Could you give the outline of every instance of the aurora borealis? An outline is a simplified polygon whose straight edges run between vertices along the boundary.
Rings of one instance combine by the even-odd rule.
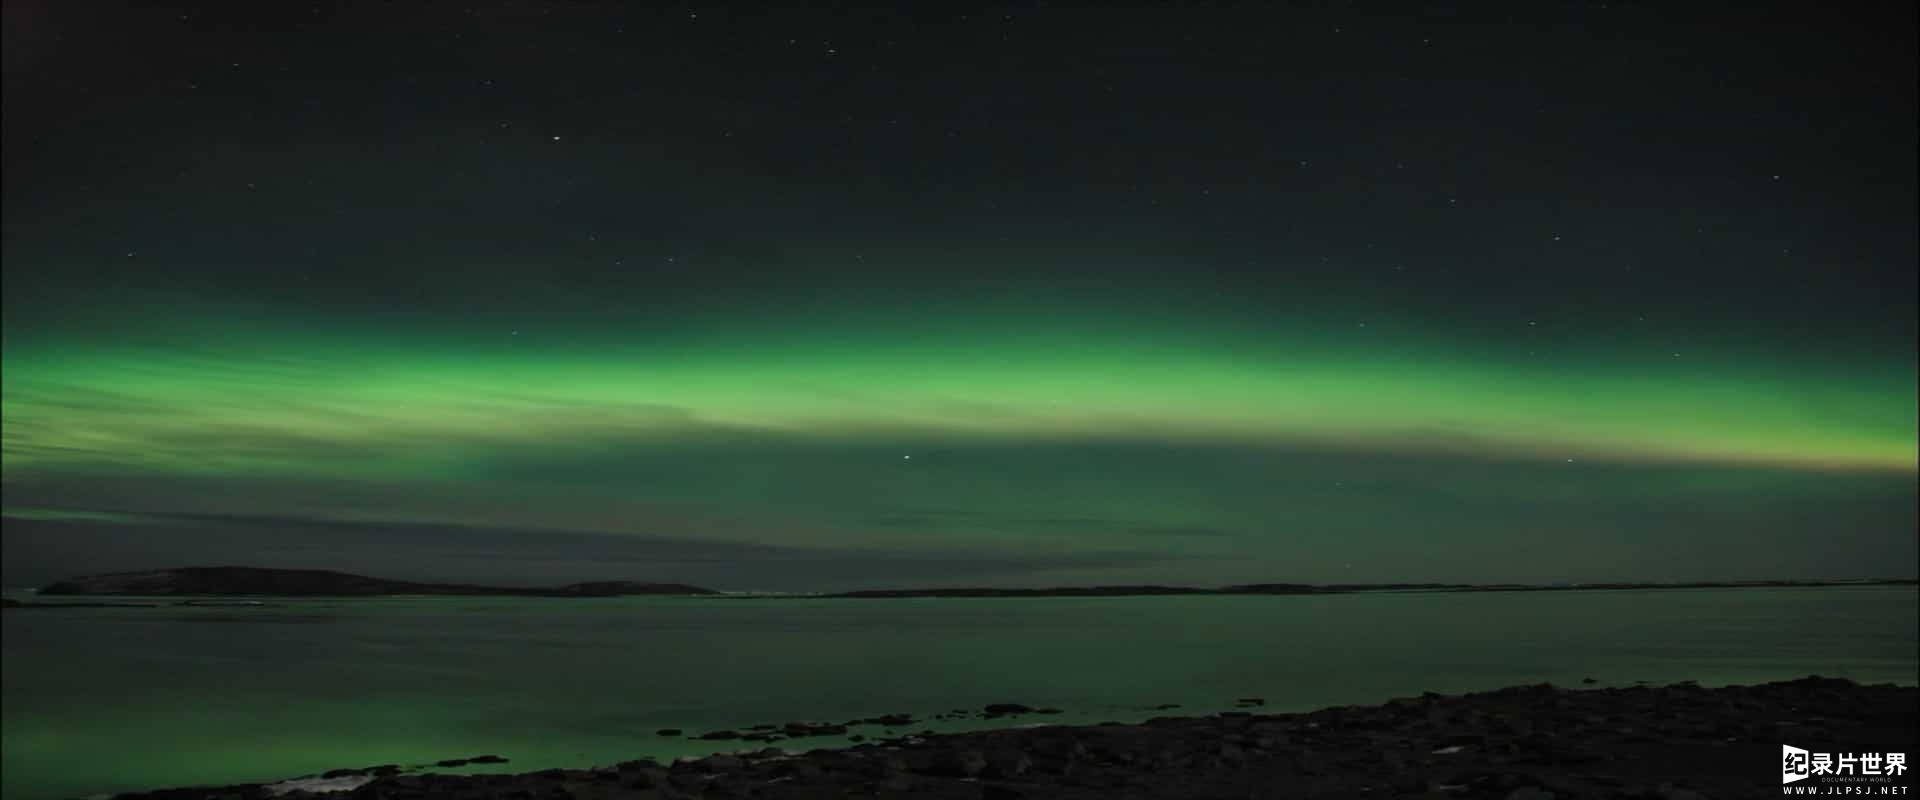
[[[1120,11],[1085,22],[1046,6],[959,17],[929,10],[848,21],[745,8],[643,10],[584,4],[486,12],[429,4],[376,20],[349,9],[247,17],[173,6],[128,13],[8,9],[4,456],[7,580],[202,561],[355,568],[396,577],[658,579],[789,590],[920,583],[1652,580],[1912,576],[1915,551],[1915,197],[1912,24],[1824,19],[1820,45],[1799,42],[1799,20],[1758,10],[1736,26],[1642,9],[1559,8],[1519,29],[1493,18],[1209,11],[1177,24]]]

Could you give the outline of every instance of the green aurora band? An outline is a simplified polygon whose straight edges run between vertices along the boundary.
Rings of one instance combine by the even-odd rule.
[[[139,347],[66,343],[8,349],[4,376],[5,474],[10,481],[46,470],[101,469],[168,474],[326,476],[342,472],[394,481],[431,473],[478,447],[531,448],[600,441],[646,443],[716,434],[858,441],[1136,440],[1469,455],[1539,460],[1673,461],[1913,473],[1916,455],[1914,369],[1869,371],[1696,353],[1590,354],[1551,360],[1386,332],[1331,336],[1055,323],[1021,326],[980,319],[967,325],[761,326],[749,335],[674,338],[648,346],[496,331],[491,338],[332,336],[236,330],[224,338]]]

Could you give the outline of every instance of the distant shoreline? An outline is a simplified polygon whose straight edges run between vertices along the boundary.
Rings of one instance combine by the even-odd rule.
[[[305,570],[232,566],[188,567],[82,576],[55,582],[37,591],[40,596],[128,596],[137,597],[174,596],[226,597],[357,597],[410,595],[560,597],[610,597],[636,595],[714,595],[718,591],[685,584],[614,581],[582,582],[553,587],[518,587],[400,581],[327,570]]]
[[[1851,587],[1920,585],[1917,579],[1867,579],[1519,584],[1397,583],[1361,584],[1263,583],[1212,588],[1156,585],[1129,585],[1032,588],[952,587],[867,590],[819,593],[734,593],[685,584],[608,581],[569,584],[555,587],[511,587],[395,581],[341,572],[240,567],[189,567],[77,577],[56,582],[37,591],[42,597],[281,597],[285,598],[429,596],[581,598],[636,596],[680,596],[743,600],[824,599],[952,599],[1086,597],[1387,594],[1392,593],[1456,593]],[[159,605],[154,603],[26,602],[8,599],[5,608],[37,608]]]
[[[1374,593],[1465,593],[1488,592],[1592,591],[1659,589],[1784,588],[1862,586],[1920,586],[1920,579],[1859,579],[1853,580],[1649,583],[1534,584],[1268,584],[1242,585],[1213,588],[1149,586],[1075,587],[1028,589],[977,588],[872,590],[811,595],[765,595],[770,598],[877,599],[934,598],[1157,596],[1318,595]]]

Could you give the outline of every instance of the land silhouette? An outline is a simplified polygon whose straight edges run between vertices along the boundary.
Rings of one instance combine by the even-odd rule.
[[[695,596],[737,599],[825,598],[844,599],[1103,597],[1190,595],[1319,595],[1376,592],[1497,592],[1763,588],[1892,585],[1916,585],[1915,579],[1863,579],[1525,584],[1406,583],[1344,584],[1262,583],[1209,588],[1159,585],[1120,585],[1025,588],[989,587],[944,587],[865,590],[827,593],[735,594],[689,584],[624,581],[594,581],[547,587],[508,586],[400,581],[335,571],[229,566],[210,566],[113,573],[75,577],[52,583],[38,590],[38,596],[355,597],[418,595],[595,598],[630,596]],[[101,603],[44,603],[9,601],[6,608],[97,606]]]

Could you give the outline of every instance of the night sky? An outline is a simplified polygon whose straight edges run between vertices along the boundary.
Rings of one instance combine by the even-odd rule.
[[[1159,4],[1132,10],[1044,3],[853,10],[666,3],[106,4],[6,3],[4,151],[4,580],[14,586],[74,573],[215,563],[350,569],[384,576],[533,583],[622,577],[760,590],[975,584],[1655,580],[1914,576],[1916,569],[1916,25],[1914,5],[1488,4]]]

